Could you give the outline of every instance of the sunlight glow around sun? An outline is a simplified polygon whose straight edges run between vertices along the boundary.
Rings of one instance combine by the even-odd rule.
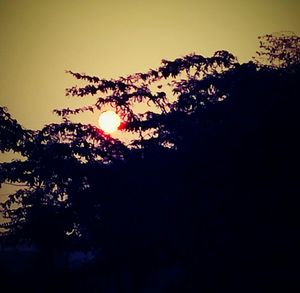
[[[112,133],[116,131],[120,125],[121,124],[121,120],[118,114],[117,114],[113,111],[109,110],[111,111],[106,111],[100,114],[99,119],[99,125],[102,130],[106,133]]]

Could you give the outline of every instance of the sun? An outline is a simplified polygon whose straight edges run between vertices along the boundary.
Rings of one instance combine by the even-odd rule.
[[[109,110],[111,111],[106,111],[100,114],[99,119],[99,125],[102,130],[106,133],[112,133],[116,131],[120,125],[121,124],[121,120],[118,114],[113,111]]]

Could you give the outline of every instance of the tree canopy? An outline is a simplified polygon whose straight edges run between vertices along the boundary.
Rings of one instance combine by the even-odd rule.
[[[144,73],[138,73],[115,79],[105,79],[71,71],[67,72],[86,85],[68,88],[65,95],[83,98],[90,95],[96,98],[94,103],[80,108],[55,109],[55,113],[62,117],[62,123],[47,125],[39,131],[26,130],[11,117],[5,108],[0,108],[0,150],[20,152],[25,159],[0,164],[0,182],[21,183],[27,185],[10,196],[2,206],[4,216],[10,221],[1,225],[4,230],[2,240],[11,243],[30,241],[45,250],[99,249],[103,250],[102,263],[114,268],[129,267],[140,276],[161,267],[178,265],[183,272],[173,286],[179,286],[178,292],[185,292],[188,288],[221,289],[221,283],[234,272],[242,279],[248,277],[241,272],[248,269],[256,270],[260,264],[267,270],[272,270],[271,264],[278,255],[284,256],[284,249],[290,249],[290,253],[278,266],[290,264],[295,248],[293,239],[299,239],[295,232],[297,178],[294,171],[297,167],[299,143],[296,138],[299,128],[297,109],[299,105],[297,90],[299,82],[299,37],[267,36],[261,39],[261,49],[255,62],[240,64],[232,54],[226,51],[218,51],[211,57],[192,54],[171,61],[163,60],[161,66]],[[95,126],[72,122],[72,116],[86,111],[100,112],[106,109],[113,109],[122,117],[121,131],[135,135],[133,140],[126,143],[106,134]],[[204,277],[198,282],[199,272]],[[210,279],[219,280],[211,284]],[[263,56],[267,62],[260,61]]]

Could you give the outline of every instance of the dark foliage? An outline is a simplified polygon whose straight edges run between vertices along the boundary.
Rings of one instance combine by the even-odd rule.
[[[300,59],[300,37],[291,32],[286,33],[268,34],[259,38],[260,42],[260,49],[257,53],[257,55],[254,59],[259,66],[267,66],[271,68],[285,68],[293,65],[299,63]]]
[[[171,61],[164,60],[158,69],[110,80],[106,80],[68,71],[77,79],[86,81],[87,86],[67,88],[67,95],[83,97],[90,95],[95,96],[95,103],[82,108],[55,110],[63,119],[63,123],[49,125],[39,131],[26,131],[12,119],[5,109],[1,109],[1,151],[13,150],[21,153],[27,160],[1,164],[1,181],[26,183],[27,187],[16,192],[2,206],[5,217],[11,221],[1,226],[6,229],[1,238],[8,243],[31,241],[44,253],[43,260],[47,262],[49,278],[41,278],[40,287],[52,282],[52,291],[86,290],[92,292],[264,292],[276,286],[286,292],[300,273],[295,267],[299,261],[298,209],[299,205],[298,189],[299,143],[297,137],[299,130],[298,112],[299,106],[299,37],[265,36],[262,40],[263,53],[271,64],[253,63],[239,64],[234,56],[225,51],[219,51],[209,58],[198,55],[190,55]],[[136,138],[126,145],[92,126],[71,123],[71,115],[87,111],[99,111],[112,106],[123,118],[122,131],[134,133]],[[96,261],[80,271],[59,273],[51,261],[56,254],[78,249],[96,251]],[[292,53],[279,54],[281,41],[292,48]],[[149,107],[142,113],[137,111],[137,103]]]

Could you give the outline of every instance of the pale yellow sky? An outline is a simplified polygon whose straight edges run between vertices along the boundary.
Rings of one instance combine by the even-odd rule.
[[[237,55],[240,61],[247,61],[254,55],[257,48],[257,36],[284,30],[293,31],[300,36],[300,0],[255,0],[243,1],[231,0],[227,1],[175,0],[130,1],[74,0],[0,0],[0,106],[7,106],[10,112],[24,127],[37,129],[50,122],[58,121],[52,113],[52,108],[71,107],[78,105],[77,100],[64,97],[65,87],[75,85],[76,81],[63,72],[68,69],[109,78],[145,70],[159,65],[161,59],[171,59],[193,52],[207,56],[220,49],[226,49]]]

